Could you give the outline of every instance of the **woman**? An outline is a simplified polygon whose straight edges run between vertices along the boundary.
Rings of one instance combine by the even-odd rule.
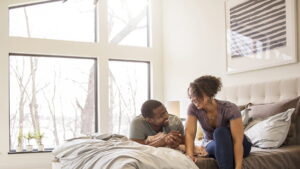
[[[214,98],[217,93],[221,88],[222,84],[219,78],[213,76],[207,75],[196,79],[190,85],[188,89],[188,94],[192,102],[188,109],[188,116],[186,124],[185,135],[186,155],[190,157],[195,162],[195,157],[193,156],[194,142],[197,126],[197,119],[199,122],[204,132],[204,138],[202,143],[204,148],[210,156],[216,159],[220,169],[241,169],[243,157],[248,156],[251,149],[251,144],[245,136],[240,112],[238,107],[231,102],[218,100]]]

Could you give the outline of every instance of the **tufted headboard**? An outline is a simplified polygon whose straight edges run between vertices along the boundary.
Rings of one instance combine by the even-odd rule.
[[[219,93],[217,96],[218,99],[231,101],[232,102],[238,105],[244,105],[250,103],[258,104],[259,103],[269,103],[276,102],[287,99],[297,97],[295,96],[300,96],[300,77],[293,77],[295,78],[282,79],[273,81],[269,81],[257,83],[246,84],[234,86],[223,87],[223,88]]]

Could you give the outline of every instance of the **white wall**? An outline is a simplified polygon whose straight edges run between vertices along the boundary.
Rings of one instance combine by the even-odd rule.
[[[181,100],[181,113],[186,114],[186,107],[189,102],[187,98],[186,90],[190,82],[201,75],[210,74],[221,77],[223,81],[223,86],[246,83],[256,81],[262,81],[296,76],[300,74],[300,63],[247,72],[227,75],[225,72],[226,68],[225,15],[225,0],[164,0],[163,7],[163,45],[164,67],[164,93],[165,101],[170,100]],[[298,32],[300,29],[300,11],[298,11],[298,16],[297,20],[298,24]],[[297,9],[300,9],[300,3],[297,3]],[[298,35],[298,47],[300,43]],[[300,47],[298,51],[300,54]]]
[[[98,90],[99,130],[105,133],[108,129],[107,113],[109,112],[108,103],[108,59],[115,59],[138,60],[150,61],[151,65],[151,96],[156,99],[163,100],[162,48],[161,7],[161,0],[152,0],[152,9],[150,16],[152,19],[152,46],[148,48],[129,47],[112,45],[107,43],[107,27],[106,0],[100,0],[100,12],[99,16],[100,36],[100,42],[96,43],[87,43],[37,39],[32,39],[12,37],[8,37],[8,6],[13,5],[31,2],[37,0],[0,0],[0,139],[0,169],[50,169],[52,157],[51,153],[39,153],[17,154],[8,154],[9,148],[9,81],[8,57],[9,53],[23,53],[34,54],[57,55],[69,56],[88,57],[92,57],[98,60],[99,75],[98,80]]]

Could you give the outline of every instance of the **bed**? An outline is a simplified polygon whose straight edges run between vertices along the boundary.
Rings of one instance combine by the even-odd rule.
[[[287,105],[291,107],[295,107],[295,111],[292,117],[293,123],[289,131],[290,132],[293,127],[293,141],[286,142],[281,146],[279,148],[265,149],[254,147],[253,146],[249,157],[244,158],[243,165],[243,169],[300,169],[300,114],[299,110],[300,104],[298,97],[300,96],[300,77],[294,77],[296,78],[283,79],[272,81],[268,81],[264,82],[240,85],[236,86],[224,87],[220,93],[218,94],[217,98],[230,101],[242,107],[250,103],[258,105],[268,105],[268,103],[277,103],[282,102],[286,100],[297,100],[296,102],[294,101],[293,105]],[[196,163],[199,169],[217,169],[217,161],[211,158],[198,158],[198,160]]]
[[[288,142],[285,141],[284,145],[279,147],[279,148],[265,149],[253,147],[249,156],[243,159],[243,169],[298,169],[300,165],[300,102],[298,97],[300,96],[300,77],[294,77],[296,78],[283,79],[258,83],[240,85],[236,86],[224,87],[217,97],[219,99],[228,100],[235,103],[239,106],[252,104],[255,105],[266,105],[276,103],[295,98],[292,105],[290,104],[287,106],[296,108],[292,117],[291,126],[289,130]],[[103,164],[101,169],[108,168],[127,168],[125,169],[141,168],[145,169],[149,168],[182,168],[216,169],[218,168],[216,160],[209,158],[203,158],[199,157],[196,163],[191,163],[187,157],[177,151],[166,148],[154,148],[147,146],[139,150],[140,146],[139,144],[124,140],[129,144],[127,148],[132,149],[138,146],[137,152],[146,152],[154,155],[149,158],[144,154],[137,154],[137,157],[130,157],[131,161],[123,155],[117,157],[120,161],[115,164]],[[54,153],[56,157],[52,164],[52,169],[73,168],[77,167],[70,167],[74,163],[78,163],[78,166],[83,166],[88,163],[86,159],[70,156],[66,159],[73,159],[74,162],[70,162],[64,167],[60,160],[61,157],[67,154],[73,154],[84,153],[88,150],[86,149],[79,151],[80,146],[77,148],[73,146],[78,145],[81,143],[79,143],[69,146],[73,149],[66,152],[68,153],[59,154],[60,149],[56,149]],[[96,165],[90,165],[89,167],[85,166],[87,168],[97,168]],[[104,159],[103,156],[98,158],[99,162]],[[164,158],[158,159],[152,159],[160,156]],[[129,152],[123,152],[128,155],[132,153],[131,151]],[[123,161],[127,161],[129,163],[124,165]],[[98,153],[102,153],[104,151],[100,149]],[[113,158],[109,161],[118,161]],[[145,157],[145,159],[140,159],[140,157]]]
[[[129,140],[125,136],[114,134],[98,134],[91,137],[85,137],[75,138],[66,142],[53,150],[53,152],[55,159],[52,164],[52,169],[156,169],[161,168],[166,169],[170,168],[175,169],[199,169],[193,161],[192,161],[180,151],[164,147],[160,147],[156,148],[151,146],[139,144],[139,143]]]

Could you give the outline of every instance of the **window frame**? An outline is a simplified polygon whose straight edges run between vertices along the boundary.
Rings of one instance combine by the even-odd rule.
[[[147,25],[146,27],[147,29],[146,34],[147,32],[146,38],[147,36],[146,45],[147,46],[139,46],[124,44],[126,45],[120,44],[112,43],[110,37],[109,37],[110,35],[108,34],[108,43],[112,44],[113,45],[123,46],[130,47],[138,47],[145,48],[149,48],[153,47],[150,45],[152,45],[152,41],[151,36],[152,38],[151,31],[152,33],[151,28],[151,12],[150,14],[151,8],[151,1],[153,0],[147,0],[148,2],[148,4],[146,10],[146,21]],[[109,15],[109,12],[107,12],[107,15]],[[98,1],[100,0],[96,0]],[[106,0],[108,1],[110,0]]]
[[[10,56],[25,57],[39,57],[56,58],[75,59],[91,59],[95,61],[95,68],[94,73],[95,71],[94,80],[95,84],[94,88],[95,92],[95,116],[94,114],[95,122],[95,133],[99,132],[98,131],[98,86],[98,58],[90,57],[86,57],[68,56],[58,55],[32,54],[24,53],[26,54],[16,53],[8,53],[8,58],[10,58]],[[9,74],[8,79],[8,89],[9,87],[8,93],[9,99],[8,97],[9,107],[8,115],[9,129],[9,149],[8,154],[27,153],[32,153],[39,152],[35,150],[34,148],[32,152],[21,151],[23,152],[16,152],[16,150],[15,149],[11,149],[11,133],[10,126],[11,128],[11,123],[10,118],[11,120],[10,99],[11,101],[10,86],[11,83],[10,78],[10,70],[11,70],[10,66],[10,62],[7,64],[9,65],[8,69]],[[47,148],[45,146],[45,151],[41,151],[44,152],[52,152],[52,151],[55,147],[51,148],[53,147]]]
[[[95,18],[94,19],[94,41],[90,42],[75,41],[71,40],[52,39],[47,39],[43,38],[41,39],[50,40],[68,41],[74,42],[91,43],[97,43],[99,41],[98,32],[98,26],[97,28],[98,23],[99,22],[97,22],[99,18],[98,17],[98,5],[99,0],[96,0],[96,3],[94,9],[94,14]],[[37,2],[31,1],[33,2],[28,2],[24,4],[18,5],[12,5],[8,7],[8,12],[12,9],[25,7],[50,3],[62,1],[62,3],[63,3],[68,0],[45,0],[43,1]],[[23,37],[21,38],[36,39],[40,39],[42,38],[36,37]],[[10,23],[8,23],[8,31],[10,28]],[[9,37],[14,37],[16,36],[11,36],[8,34]]]
[[[151,86],[152,88],[151,83],[151,62],[149,61],[138,60],[124,59],[108,59],[108,70],[109,68],[109,62],[111,61],[124,62],[139,63],[146,63],[147,65],[147,72],[148,70],[147,77],[148,75],[147,79],[148,83],[147,84],[148,87],[147,92],[147,100],[151,99]],[[110,89],[108,86],[108,91],[109,93]],[[113,131],[112,127],[111,125],[111,131]],[[111,121],[109,122],[112,122],[112,119],[110,119]],[[110,78],[110,76],[107,77]],[[140,107],[137,108],[140,109]]]
[[[148,75],[147,73],[148,79],[147,77],[148,82],[147,86],[148,84],[147,94],[147,96],[148,94],[147,99],[150,99],[151,97],[151,80],[150,82],[151,78],[151,70],[150,66],[151,62],[149,61],[134,60],[124,59],[108,59],[108,62],[113,61],[125,62],[140,63],[147,63],[147,67]]]
[[[31,4],[38,1],[33,0],[3,0],[0,4],[0,18],[0,22],[3,27],[0,32],[0,43],[2,43],[2,47],[0,50],[0,74],[4,83],[0,83],[0,88],[4,91],[0,96],[0,112],[0,119],[3,119],[0,125],[0,137],[4,139],[1,145],[4,149],[0,150],[0,154],[7,154],[10,148],[9,141],[9,120],[9,84],[9,65],[8,54],[12,53],[27,54],[48,55],[52,56],[57,55],[65,57],[72,56],[97,58],[97,91],[97,118],[98,126],[97,130],[102,133],[109,133],[109,117],[107,112],[109,111],[108,90],[108,65],[109,59],[124,60],[130,60],[145,61],[150,63],[149,80],[150,98],[154,98],[159,100],[163,100],[163,69],[162,65],[163,61],[163,52],[161,46],[163,42],[161,38],[162,31],[161,26],[162,19],[161,16],[161,0],[149,0],[149,18],[149,33],[151,45],[148,47],[126,46],[117,45],[109,43],[108,38],[107,25],[107,0],[100,1],[95,6],[97,10],[96,19],[96,34],[97,42],[93,43],[89,43],[77,41],[67,41],[51,39],[26,38],[9,36],[9,8],[15,6],[20,6],[24,4]],[[24,155],[19,155],[18,157],[4,156],[4,160],[21,160],[18,164],[12,163],[7,166],[18,167],[24,164]],[[49,161],[48,154],[40,159],[37,164],[46,167],[45,163]],[[34,158],[38,155],[27,155],[29,157]],[[50,0],[40,0],[37,2],[46,2]]]
[[[24,7],[38,5],[48,3],[62,1],[62,2],[65,0],[47,0],[43,1],[35,2],[34,1],[30,3],[31,2],[25,3],[27,4],[16,5],[12,5],[8,7],[8,10],[16,8]]]

